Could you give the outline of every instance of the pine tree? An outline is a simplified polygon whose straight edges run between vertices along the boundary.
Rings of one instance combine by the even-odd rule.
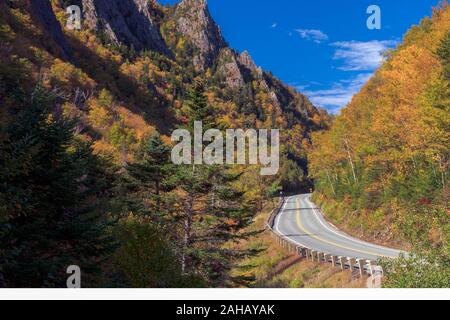
[[[178,200],[174,211],[175,221],[179,221],[180,262],[183,274],[197,274],[204,278],[208,285],[224,285],[231,262],[242,253],[224,249],[224,243],[230,240],[249,236],[246,234],[237,233],[250,223],[253,210],[243,206],[243,193],[236,190],[233,185],[239,178],[240,174],[231,174],[229,167],[222,165],[182,165],[177,167],[176,173],[171,177],[171,183],[177,188],[174,192]],[[185,128],[192,132],[195,121],[202,121],[204,131],[215,127],[215,123],[212,109],[209,105],[201,84],[196,82],[188,95],[187,104],[189,108],[189,123]]]
[[[187,91],[186,103],[188,110],[188,114],[189,121],[186,129],[193,131],[195,121],[202,121],[204,131],[213,128],[215,123],[214,118],[214,114],[206,96],[204,93],[204,85],[202,81],[198,79],[196,79],[191,89]]]
[[[167,179],[173,170],[173,166],[170,161],[170,149],[161,139],[160,134],[154,134],[149,137],[144,139],[136,155],[137,162],[132,163],[128,163],[126,167],[127,175],[128,176],[126,189],[130,192],[134,190],[141,208],[139,211],[144,212],[145,215],[163,215],[165,211],[161,207],[161,203],[164,199],[162,193],[170,191],[173,188],[167,183]]]
[[[5,287],[65,287],[67,275],[66,270],[69,265],[79,265],[83,275],[82,286],[99,285],[98,266],[102,261],[114,248],[114,242],[106,231],[109,223],[97,205],[108,192],[111,177],[104,168],[108,167],[107,163],[92,154],[90,146],[73,135],[73,122],[53,117],[48,110],[53,100],[38,86],[32,95],[31,100],[27,105],[17,106],[19,112],[11,123],[2,123],[0,130],[0,172],[0,270]]]

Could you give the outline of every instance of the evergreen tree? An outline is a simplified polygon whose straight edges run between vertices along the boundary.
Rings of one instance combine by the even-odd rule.
[[[67,277],[66,270],[69,265],[78,265],[82,271],[82,286],[99,285],[100,276],[94,280],[93,276],[98,275],[98,265],[114,247],[114,242],[106,231],[108,224],[104,214],[97,205],[108,192],[111,176],[106,171],[108,164],[92,154],[90,146],[73,135],[73,122],[53,117],[48,110],[52,100],[38,86],[32,95],[31,102],[25,105],[17,105],[18,112],[12,122],[2,124],[0,128],[0,224],[0,274],[6,287],[65,287]]]
[[[239,179],[240,174],[230,174],[230,168],[222,165],[180,165],[171,179],[171,184],[176,186],[175,192],[177,200],[174,212],[175,221],[179,221],[179,235],[181,268],[183,274],[196,274],[202,277],[208,285],[224,285],[227,279],[227,272],[230,268],[232,260],[244,253],[224,249],[224,244],[230,240],[247,237],[249,234],[239,234],[239,231],[250,223],[253,210],[243,205],[243,193],[238,191],[234,187],[234,183]],[[187,104],[189,108],[189,122],[186,129],[192,132],[195,121],[202,121],[204,131],[215,127],[215,123],[212,108],[209,106],[201,84],[197,81],[188,95]]]
[[[156,215],[163,215],[164,211],[160,204],[164,200],[162,192],[169,192],[172,188],[167,182],[167,178],[173,170],[173,166],[170,161],[170,149],[161,139],[160,134],[154,134],[149,137],[144,139],[136,155],[137,162],[132,163],[128,163],[126,167],[127,174],[125,186],[126,192],[134,193],[137,199],[139,209],[137,210],[147,215],[151,214]]]
[[[189,121],[186,129],[193,131],[195,121],[202,121],[203,125],[203,130],[205,131],[214,127],[215,122],[214,118],[214,114],[212,109],[208,102],[206,95],[204,93],[204,85],[200,79],[196,79],[191,89],[187,91],[186,103],[188,110],[188,114]]]

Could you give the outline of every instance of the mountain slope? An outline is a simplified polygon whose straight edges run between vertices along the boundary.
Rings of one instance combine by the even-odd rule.
[[[173,7],[163,7],[153,1],[136,0],[118,1],[84,0],[77,3],[83,7],[84,15],[82,31],[61,30],[66,18],[64,3],[56,0],[52,1],[53,13],[48,5],[37,8],[28,1],[3,2],[2,19],[15,35],[1,54],[8,58],[15,54],[29,61],[32,81],[28,81],[29,86],[41,80],[46,87],[59,93],[58,108],[69,114],[79,116],[81,133],[93,141],[96,152],[110,154],[120,162],[130,159],[141,138],[156,130],[166,135],[178,124],[186,121],[185,93],[191,86],[195,78],[201,79],[221,127],[241,127],[293,129],[294,133],[282,131],[283,151],[281,175],[271,181],[287,189],[309,189],[310,183],[307,178],[305,146],[309,144],[311,132],[325,128],[329,120],[325,111],[315,108],[304,95],[300,94],[257,66],[247,51],[239,54],[227,45],[209,12],[206,1],[200,0],[185,0]],[[41,17],[43,8],[47,9],[42,27],[30,30],[24,26],[28,17]],[[25,48],[30,45],[39,52],[42,62],[38,65],[36,53]],[[297,178],[291,178],[289,172],[293,169],[299,173]],[[61,25],[55,23],[55,15]],[[118,133],[119,139],[112,138]]]
[[[449,240],[448,204],[449,187],[448,183],[450,151],[450,89],[449,84],[450,7],[446,1],[434,10],[433,17],[423,19],[420,24],[410,29],[397,49],[387,54],[387,59],[382,66],[337,118],[329,132],[315,135],[314,146],[309,158],[311,171],[316,181],[316,200],[323,205],[333,221],[364,237],[394,243],[408,249],[417,245],[446,248]]]
[[[241,233],[268,197],[283,190],[310,189],[311,183],[307,176],[306,151],[312,132],[325,128],[328,123],[328,114],[316,108],[303,96],[254,64],[248,53],[240,55],[226,44],[202,0],[183,1],[179,6],[164,8],[152,1],[130,0],[123,1],[83,0],[84,20],[80,31],[66,29],[65,1],[6,0],[0,2],[0,102],[0,178],[0,287],[59,287],[67,284],[64,266],[74,263],[83,267],[83,286],[125,286],[148,287],[181,286],[223,286],[236,281],[228,272],[239,257],[254,253],[251,248],[231,251],[223,247],[226,242],[249,237],[255,233]],[[278,175],[266,177],[260,176],[260,166],[195,166],[176,166],[170,161],[171,135],[174,129],[188,126],[195,120],[207,120],[220,130],[230,128],[281,129],[281,167]]]
[[[163,40],[159,31],[159,26],[155,23],[155,19],[152,14],[153,8],[144,0],[115,0],[111,1],[93,0],[82,0],[81,6],[84,17],[84,25],[98,32],[103,32],[112,42],[124,44],[128,46],[133,46],[136,50],[149,49],[162,53],[166,55],[170,55]]]

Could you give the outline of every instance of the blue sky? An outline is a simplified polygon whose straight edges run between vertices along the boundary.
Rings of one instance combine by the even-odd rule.
[[[403,35],[413,24],[417,24],[425,16],[431,16],[432,9],[439,0],[308,0],[209,0],[208,4],[213,17],[220,27],[229,45],[239,51],[248,50],[256,63],[309,97],[314,104],[325,108],[332,113],[336,113],[349,102],[351,98],[370,77],[381,62],[381,52],[396,45],[401,40]],[[381,30],[369,30],[365,24],[369,16],[366,12],[369,5],[378,5],[381,9]],[[174,0],[158,0],[162,4],[179,2]]]

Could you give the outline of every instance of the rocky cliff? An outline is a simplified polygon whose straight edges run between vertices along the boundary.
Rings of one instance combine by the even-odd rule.
[[[217,71],[225,80],[226,85],[230,88],[235,89],[242,87],[245,83],[243,74],[241,68],[242,68],[237,59],[237,55],[232,49],[228,48],[222,49],[218,58],[218,64]]]
[[[34,0],[30,2],[31,8],[31,12],[34,19],[47,31],[46,33],[50,40],[54,42],[60,51],[59,54],[62,58],[69,61],[72,56],[69,46],[64,36],[61,26],[57,20],[51,6],[49,0]]]
[[[155,22],[153,10],[148,0],[82,0],[82,4],[84,16],[84,24],[98,32],[103,32],[113,42],[132,46],[137,50],[150,49],[167,55],[171,55],[160,34],[159,27]]]
[[[236,93],[248,92],[245,104],[251,105],[250,110],[261,108],[261,98],[256,102],[254,90],[265,93],[265,99],[282,112],[292,113],[293,117],[303,122],[317,111],[306,97],[293,90],[257,65],[247,50],[239,54],[228,45],[221,33],[220,29],[211,16],[206,0],[183,0],[172,8],[163,8],[153,0],[75,0],[71,3],[81,5],[83,13],[83,25],[106,37],[113,43],[129,46],[137,50],[154,50],[177,60],[184,60],[181,64],[189,69],[190,64],[199,75],[204,75],[208,70],[228,88]],[[62,58],[70,58],[70,50],[48,0],[31,1],[36,17],[46,29],[53,40],[61,49]],[[166,28],[163,39],[160,30]]]
[[[221,49],[227,47],[227,44],[223,37],[219,28],[212,18],[209,11],[206,0],[183,0],[176,8],[174,18],[176,25],[177,31],[194,45],[198,52],[194,57],[193,63],[197,69],[202,70],[212,66],[219,55]]]
[[[239,58],[239,62],[250,71],[254,72],[258,70],[256,69],[259,69],[252,58],[247,50],[246,50],[240,54],[238,60]]]

